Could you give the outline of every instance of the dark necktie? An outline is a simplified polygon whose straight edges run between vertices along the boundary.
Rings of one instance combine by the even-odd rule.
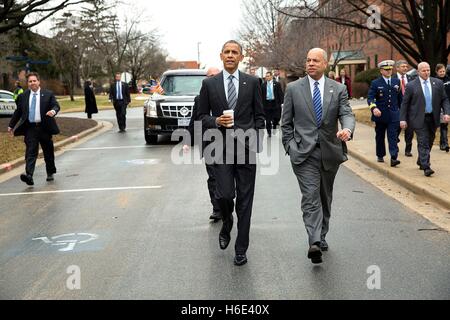
[[[228,84],[228,104],[230,109],[234,110],[236,106],[237,102],[237,94],[235,86],[233,82],[234,76],[232,75],[230,75],[228,79],[229,83]]]
[[[316,81],[314,85],[313,100],[314,109],[316,114],[316,118],[317,126],[320,127],[322,119],[322,108],[321,93],[319,87],[319,82]]]

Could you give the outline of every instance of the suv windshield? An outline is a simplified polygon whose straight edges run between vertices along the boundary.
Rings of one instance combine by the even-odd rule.
[[[202,82],[205,76],[201,75],[172,75],[174,76],[169,75],[163,80],[162,85],[165,95],[174,96],[181,96],[186,95],[191,96],[195,96],[199,94],[201,88]]]

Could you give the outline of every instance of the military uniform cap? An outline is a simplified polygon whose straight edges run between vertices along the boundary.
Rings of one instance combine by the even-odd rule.
[[[391,60],[385,60],[383,61],[378,64],[378,68],[381,69],[389,70],[393,69],[394,65],[395,65],[395,61]]]

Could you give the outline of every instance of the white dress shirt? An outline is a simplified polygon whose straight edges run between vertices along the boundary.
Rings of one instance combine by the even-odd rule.
[[[387,85],[392,85],[392,78],[387,78],[383,76],[383,78],[385,81]]]
[[[233,74],[234,78],[233,79],[233,83],[235,86],[236,92],[236,96],[239,97],[239,70],[236,70]],[[224,85],[225,93],[227,101],[228,101],[228,89],[229,79],[228,79],[230,75],[226,70],[223,70],[224,81]]]
[[[404,77],[403,80],[405,84],[405,88],[407,83],[408,83],[408,79],[406,73],[403,77]],[[399,73],[397,73],[397,76],[400,81],[401,82],[402,82],[402,75]]]
[[[315,82],[319,82],[319,88],[321,96],[321,102],[323,107],[324,88],[325,84],[325,77],[323,76],[318,80],[316,80],[312,79],[308,74],[308,77],[310,85],[311,94],[312,100],[314,96],[314,92]]]
[[[37,92],[31,91],[30,90],[29,103],[29,111],[31,108],[33,95],[36,93],[36,97],[35,116],[35,121],[36,123],[40,123],[41,122],[40,105],[40,87]]]

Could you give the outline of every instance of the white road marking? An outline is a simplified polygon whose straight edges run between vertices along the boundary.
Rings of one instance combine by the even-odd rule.
[[[0,194],[0,197],[12,196],[29,195],[51,194],[66,193],[78,193],[82,192],[105,191],[111,191],[132,190],[155,189],[160,189],[163,187],[161,186],[142,186],[140,187],[128,187],[106,188],[102,188],[80,189],[64,190],[42,191],[30,192],[12,193],[8,193]]]
[[[74,148],[66,151],[83,151],[100,150],[105,150],[124,149],[128,149],[147,148],[151,148],[154,146],[147,146],[144,145],[140,146],[126,146],[108,147],[100,147],[82,148]]]

